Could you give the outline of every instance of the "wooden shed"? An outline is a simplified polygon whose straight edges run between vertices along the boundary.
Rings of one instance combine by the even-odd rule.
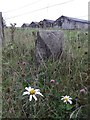
[[[20,27],[24,28],[29,27],[29,24],[27,23],[25,23]]]
[[[38,22],[30,22],[32,23],[28,26],[34,28],[39,28],[39,26]]]
[[[42,28],[54,27],[53,26],[54,20],[44,19],[44,20],[39,22],[39,26],[40,24]]]
[[[64,16],[62,16],[58,18],[54,23],[54,27],[58,28],[67,29],[88,29],[88,21],[86,20],[75,18]]]

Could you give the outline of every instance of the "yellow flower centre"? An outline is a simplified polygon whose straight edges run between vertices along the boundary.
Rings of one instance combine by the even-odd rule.
[[[63,98],[67,101],[70,99],[66,97],[67,98]]]
[[[30,91],[31,96],[32,95],[35,94],[35,90],[33,89],[31,90]]]

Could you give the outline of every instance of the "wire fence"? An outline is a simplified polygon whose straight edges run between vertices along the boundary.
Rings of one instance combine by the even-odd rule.
[[[6,18],[5,20],[11,19],[24,16],[28,14],[30,14],[40,11],[47,9],[51,9],[50,8],[59,6],[70,3],[71,2],[76,1],[74,0],[69,0],[61,3],[60,1],[60,3],[51,5],[37,9],[23,13],[24,14],[20,14]],[[24,8],[28,6],[30,6],[34,4],[38,3],[38,0],[37,2],[32,4],[26,5],[18,9],[14,9],[3,13],[7,13],[11,12]],[[40,1],[39,0],[39,2],[40,2]]]
[[[47,13],[49,9],[54,7],[61,6],[65,4],[66,4],[76,1],[74,0],[68,0],[68,1],[57,3],[58,4],[48,5],[48,6],[37,9],[31,11],[25,12],[21,14],[17,14],[15,15],[10,17],[6,17],[4,20],[6,21],[17,18],[28,15],[32,14],[36,12],[40,12],[46,9],[47,11]],[[31,7],[29,6],[34,6],[36,4],[41,2],[42,1],[44,0],[39,0],[35,1],[31,3],[27,4],[16,9],[9,10],[2,13],[5,14],[7,16],[9,16],[6,14],[10,14],[9,13],[21,10],[24,8]],[[75,16],[75,18],[82,19],[87,17],[88,19],[88,15],[84,15],[82,16]],[[19,13],[18,11],[17,13]],[[45,19],[45,18],[44,17],[44,19]]]

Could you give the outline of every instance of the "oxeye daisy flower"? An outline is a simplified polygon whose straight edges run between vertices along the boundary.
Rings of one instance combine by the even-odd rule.
[[[28,90],[24,92],[23,95],[30,95],[29,99],[31,102],[32,98],[32,96],[35,100],[36,101],[37,101],[36,94],[41,95],[43,98],[42,92],[41,94],[39,89],[37,89],[31,88],[30,86],[28,87],[26,87],[25,90]]]
[[[72,104],[72,100],[71,102],[72,98],[71,97],[66,95],[67,96],[62,96],[61,100],[65,101],[63,102],[67,104],[69,102],[71,104]]]

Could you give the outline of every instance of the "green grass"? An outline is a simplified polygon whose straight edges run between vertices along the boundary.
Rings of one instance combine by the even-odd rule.
[[[5,30],[5,43],[2,50],[2,77],[3,83],[2,81],[3,97],[2,114],[3,118],[44,118],[48,117],[57,118],[67,118],[69,119],[72,112],[72,117],[76,118],[77,117],[78,118],[83,117],[81,118],[87,117],[87,108],[88,100],[87,102],[88,90],[88,35],[85,35],[86,31],[76,31],[72,30],[68,31],[69,30],[63,30],[65,37],[65,44],[64,51],[61,56],[59,60],[55,61],[55,60],[50,59],[41,66],[37,68],[35,65],[35,55],[34,57],[35,49],[35,37],[32,33],[32,31],[36,33],[37,29],[21,29],[17,28],[14,34],[14,40],[12,43],[10,35],[11,33],[9,28]],[[22,96],[26,86],[30,86],[28,85],[35,87],[35,88],[39,88],[44,96],[44,98],[40,97],[37,102],[33,101],[29,101],[27,96]],[[74,105],[64,104],[60,97],[64,95],[68,95],[72,97],[74,102],[76,97],[79,98],[76,100],[78,101],[73,104]],[[81,92],[80,94],[80,89],[84,89],[83,88],[86,90],[86,93],[82,96]],[[50,83],[51,78],[52,80],[53,78],[56,82],[54,84]],[[23,63],[24,62],[27,64],[23,65]],[[84,110],[82,109],[85,108]]]

